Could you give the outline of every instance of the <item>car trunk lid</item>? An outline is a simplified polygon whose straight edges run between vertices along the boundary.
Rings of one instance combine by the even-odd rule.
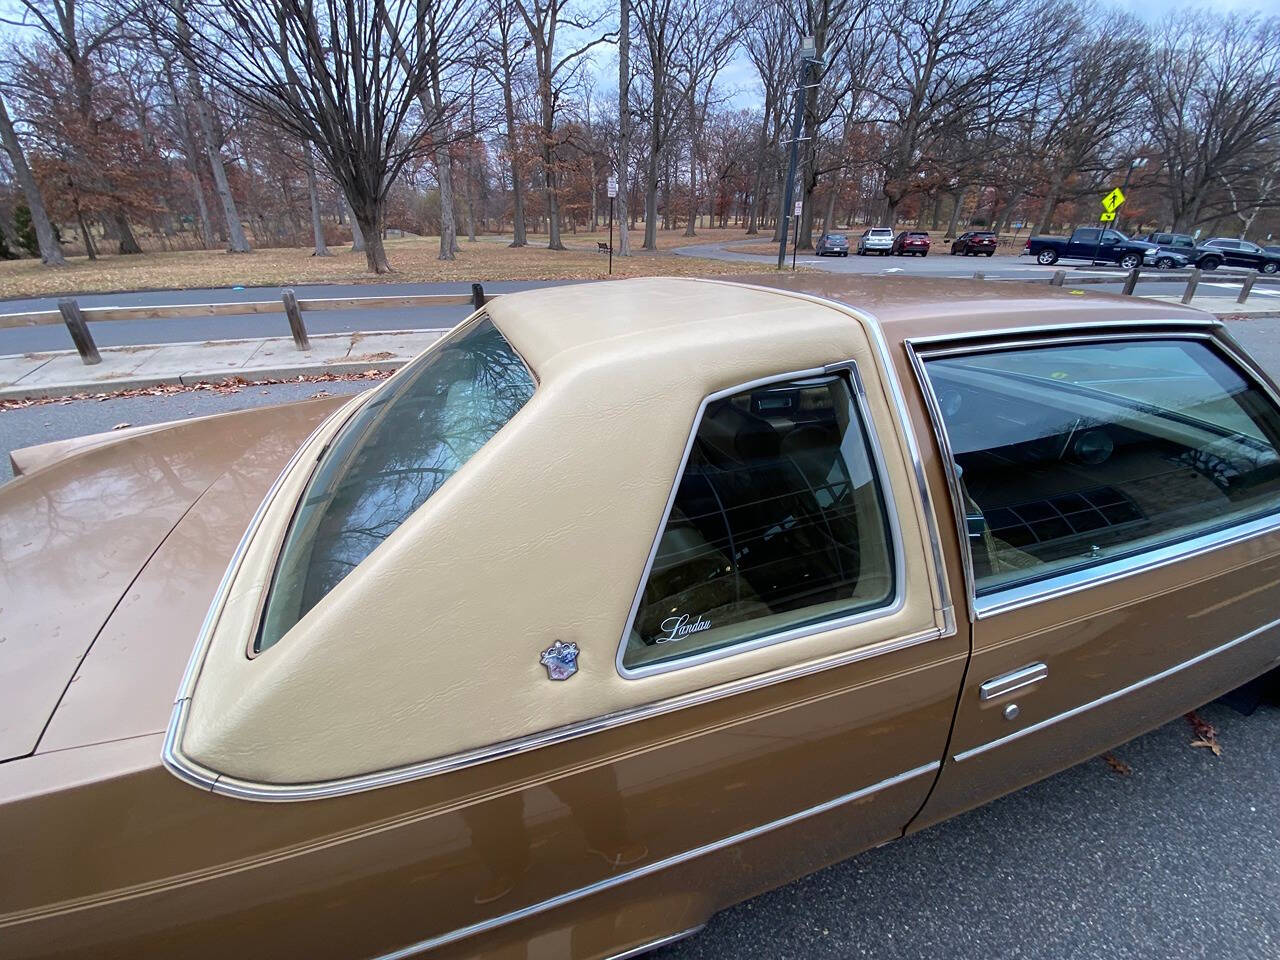
[[[47,730],[59,748],[162,730],[165,723],[137,722],[135,705],[171,699],[200,621],[188,622],[190,607],[206,605],[230,553],[223,541],[237,539],[269,484],[309,431],[335,407],[335,399],[259,409],[183,422],[113,441],[82,445],[63,460],[43,463],[0,489],[0,762],[41,750]],[[99,653],[95,644],[110,622],[127,613],[130,627]],[[51,722],[61,703],[87,707],[86,696],[96,689],[93,707],[79,710],[80,723]]]

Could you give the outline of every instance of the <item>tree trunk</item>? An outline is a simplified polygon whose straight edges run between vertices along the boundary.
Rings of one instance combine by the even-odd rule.
[[[353,227],[364,240],[364,250],[369,271],[375,274],[384,274],[392,272],[386,256],[380,222],[381,211],[374,209],[357,209],[353,203],[352,208]]]
[[[950,223],[947,232],[947,236],[953,237],[957,236],[958,225],[965,198],[969,188],[966,185],[953,195],[954,200]]]
[[[628,168],[631,145],[631,128],[629,110],[629,87],[630,75],[629,64],[630,42],[629,30],[630,14],[630,0],[620,0],[620,20],[618,41],[619,53],[619,145],[617,167],[615,172],[618,185],[616,204],[616,210],[619,233],[616,254],[624,257],[630,255],[628,228]]]
[[[457,249],[456,224],[453,207],[453,190],[451,164],[447,146],[442,145],[435,148],[434,158],[440,194],[441,222],[441,232],[438,259],[447,261],[454,260]]]
[[[134,255],[141,254],[142,250],[130,225],[126,214],[120,207],[107,214],[112,222],[118,237],[118,252],[122,255]]]
[[[201,85],[193,65],[188,64],[188,79],[189,93],[194,105],[215,187],[224,215],[228,239],[228,251],[234,253],[248,253],[250,249],[229,184],[214,133],[214,126],[211,108],[205,99]]]
[[[66,261],[58,243],[54,229],[48,217],[38,185],[29,167],[4,102],[0,97],[0,144],[9,156],[15,175],[31,213],[32,223],[35,230],[42,263],[49,266],[66,266]]]
[[[306,162],[307,181],[311,212],[311,219],[314,243],[314,249],[313,256],[326,257],[331,255],[326,242],[319,202],[315,163],[310,144],[304,146]]]
[[[352,243],[351,252],[366,252],[366,244],[364,234],[359,221],[355,214],[354,208],[348,202],[348,209],[352,232]]]

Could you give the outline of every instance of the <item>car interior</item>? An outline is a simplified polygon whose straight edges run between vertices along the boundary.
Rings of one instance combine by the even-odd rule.
[[[766,386],[713,402],[705,411],[660,542],[629,639],[625,665],[637,666],[739,642],[747,638],[887,602],[893,590],[890,537],[871,454],[843,379],[832,377]],[[671,637],[681,618],[709,625],[689,635]]]
[[[1275,413],[1252,386],[1192,404],[1176,396],[1179,386],[1169,386],[1170,406],[1144,398],[1159,393],[1146,383],[1127,396],[1071,380],[1074,374],[1069,366],[1046,377],[985,365],[982,355],[929,361],[929,376],[943,416],[961,484],[978,593],[1121,556],[1266,509],[1273,509],[1280,496],[1280,458],[1276,454],[1277,428]]]

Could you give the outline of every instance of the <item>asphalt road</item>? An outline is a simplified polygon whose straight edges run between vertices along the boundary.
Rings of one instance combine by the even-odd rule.
[[[1060,269],[1067,270],[1069,279],[1088,278],[1111,278],[1113,282],[1088,286],[1087,290],[1099,292],[1119,292],[1123,285],[1124,272],[1117,268],[1065,262],[1046,267],[1038,264],[1031,258],[1005,253],[992,256],[950,256],[949,245],[941,245],[926,257],[873,255],[840,257],[820,257],[800,252],[795,265],[834,273],[872,275],[899,273],[932,277],[971,278],[976,271],[990,278],[1028,280],[1047,279]],[[676,248],[677,254],[735,262],[751,263],[772,262],[771,257],[777,255],[775,246],[769,256],[731,251],[726,247],[742,247],[743,241],[698,245]],[[1181,291],[1181,282],[1168,281],[1140,282],[1135,291],[1139,294],[1167,294]],[[1215,280],[1248,275],[1248,271],[1221,269],[1205,277],[1201,286],[1212,286]],[[1280,286],[1259,285],[1254,288],[1254,295],[1274,298],[1280,310]],[[1224,288],[1238,293],[1239,283],[1224,284]],[[791,266],[791,255],[789,250],[786,263]]]
[[[284,313],[230,316],[95,322],[89,325],[99,347],[289,335],[289,328]],[[472,312],[468,306],[434,308],[316,311],[305,313],[306,328],[312,334],[423,328],[449,328]],[[279,300],[283,286],[158,291],[76,296],[81,306],[153,306],[175,304],[240,302]],[[299,299],[471,293],[467,283],[310,285],[293,287]],[[63,323],[0,328],[0,355],[70,349],[73,344]],[[57,309],[57,297],[0,301],[0,313],[15,313]],[[551,285],[562,281],[536,281],[532,282],[499,282],[484,284],[487,293],[500,293]]]
[[[1219,701],[1200,711],[1217,729],[1223,756],[1190,746],[1193,731],[1181,718],[1113,752],[1133,770],[1127,777],[1096,759],[956,819],[867,853],[720,913],[699,935],[653,955],[656,960],[717,960],[874,957],[878,960],[998,960],[1023,957],[1038,960],[1276,960],[1280,947],[1280,706],[1264,705],[1248,717]],[[20,446],[109,429],[117,423],[146,423],[311,397],[320,391],[351,393],[370,385],[358,382],[249,388],[234,394],[200,392],[158,397],[68,402],[0,412],[0,454]],[[1279,325],[1252,321],[1238,326],[1280,364]]]

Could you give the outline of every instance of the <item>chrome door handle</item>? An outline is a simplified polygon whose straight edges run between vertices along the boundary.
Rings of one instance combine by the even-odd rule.
[[[990,679],[980,685],[980,700],[986,701],[1036,683],[1048,677],[1048,666],[1041,661]]]

